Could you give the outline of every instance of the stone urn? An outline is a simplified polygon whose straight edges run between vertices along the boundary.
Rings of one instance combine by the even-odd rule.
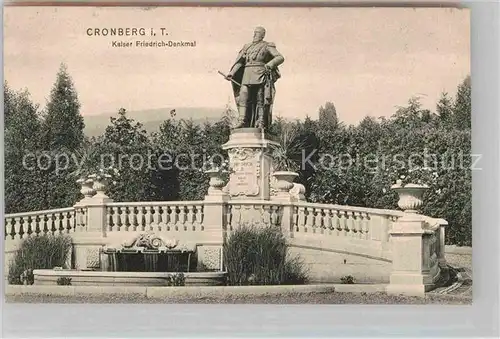
[[[422,206],[423,202],[423,196],[426,191],[429,187],[426,185],[410,184],[403,185],[399,182],[392,186],[391,185],[391,189],[395,190],[399,196],[398,206],[406,213],[417,213],[418,209]]]
[[[92,180],[93,184],[93,190],[96,192],[95,197],[103,197],[107,198],[107,196],[105,193],[106,188],[108,184],[109,178],[112,176],[106,175],[101,175],[93,174],[88,177]]]
[[[290,171],[277,171],[272,174],[276,178],[276,182],[275,187],[277,190],[277,194],[280,195],[287,193],[294,187],[294,182],[295,178],[299,176],[298,173]]]
[[[209,184],[208,195],[222,195],[224,194],[223,189],[226,183],[225,182],[222,176],[223,173],[219,170],[217,169],[211,169],[204,172],[209,176]]]
[[[93,180],[91,179],[87,179],[81,178],[76,181],[81,185],[81,189],[80,191],[84,196],[85,199],[91,198],[95,193],[95,192],[93,188]]]

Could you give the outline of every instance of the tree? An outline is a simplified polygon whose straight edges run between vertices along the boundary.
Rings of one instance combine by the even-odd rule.
[[[449,93],[443,92],[438,102],[436,109],[438,115],[441,122],[446,125],[451,125],[453,121],[454,117],[454,115],[453,117],[454,111],[452,99],[448,96],[448,94]]]
[[[319,124],[323,126],[323,128],[330,129],[336,129],[338,124],[338,118],[337,114],[336,109],[333,103],[329,102],[327,102],[324,107],[320,107],[319,112]]]
[[[471,79],[469,74],[458,87],[454,106],[453,110],[454,112],[454,116],[455,126],[460,129],[471,129]]]
[[[41,122],[40,118],[39,107],[31,101],[29,92],[26,90],[17,92],[11,89],[6,82],[4,86],[5,137],[5,205],[6,213],[12,213],[44,209],[42,195],[40,189],[42,181],[39,169],[37,165],[37,156],[39,145],[39,140],[38,136],[40,131]]]
[[[128,117],[125,109],[121,108],[118,113],[118,117],[114,117],[110,119],[111,124],[107,126],[104,135],[95,142],[93,155],[86,165],[85,172],[90,173],[101,169],[111,171],[113,169],[117,171],[109,184],[107,192],[110,197],[117,201],[138,201],[167,200],[177,188],[171,189],[172,180],[165,180],[171,176],[168,169],[162,170],[159,166],[158,158],[160,154],[160,150],[154,147],[147,133],[143,128],[142,124]]]
[[[61,64],[51,91],[49,100],[46,106],[41,132],[41,150],[49,155],[49,164],[43,172],[44,178],[44,184],[42,188],[45,192],[44,203],[45,208],[59,208],[73,205],[78,198],[80,187],[75,183],[75,178],[70,175],[77,167],[74,161],[74,152],[81,148],[84,138],[84,123],[83,118],[80,114],[80,105],[75,87],[65,64]]]
[[[73,151],[79,148],[84,139],[84,120],[80,113],[80,105],[75,87],[71,78],[67,71],[66,65],[61,64],[56,81],[50,93],[50,99],[46,107],[46,113],[43,132],[44,132],[43,139],[44,147],[48,150],[63,150]]]

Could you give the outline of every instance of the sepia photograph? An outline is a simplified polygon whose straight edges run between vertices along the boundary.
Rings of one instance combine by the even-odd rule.
[[[405,304],[471,305],[472,299],[472,172],[482,170],[482,156],[471,151],[471,80],[470,11],[464,8],[232,7],[105,7],[5,6],[3,27],[4,65],[4,289],[6,303],[87,303],[324,304]]]

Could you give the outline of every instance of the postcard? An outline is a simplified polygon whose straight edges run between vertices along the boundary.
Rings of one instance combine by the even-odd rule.
[[[470,10],[453,8],[243,7],[141,7],[15,6],[4,7],[4,156],[5,162],[4,269],[6,301],[15,303],[187,303],[404,304],[472,304],[472,240],[471,175],[482,159],[471,154]]]

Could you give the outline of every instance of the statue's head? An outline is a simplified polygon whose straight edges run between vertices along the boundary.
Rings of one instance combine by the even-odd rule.
[[[256,42],[262,41],[264,39],[266,31],[264,28],[259,26],[260,27],[256,27],[254,31],[253,41]]]

